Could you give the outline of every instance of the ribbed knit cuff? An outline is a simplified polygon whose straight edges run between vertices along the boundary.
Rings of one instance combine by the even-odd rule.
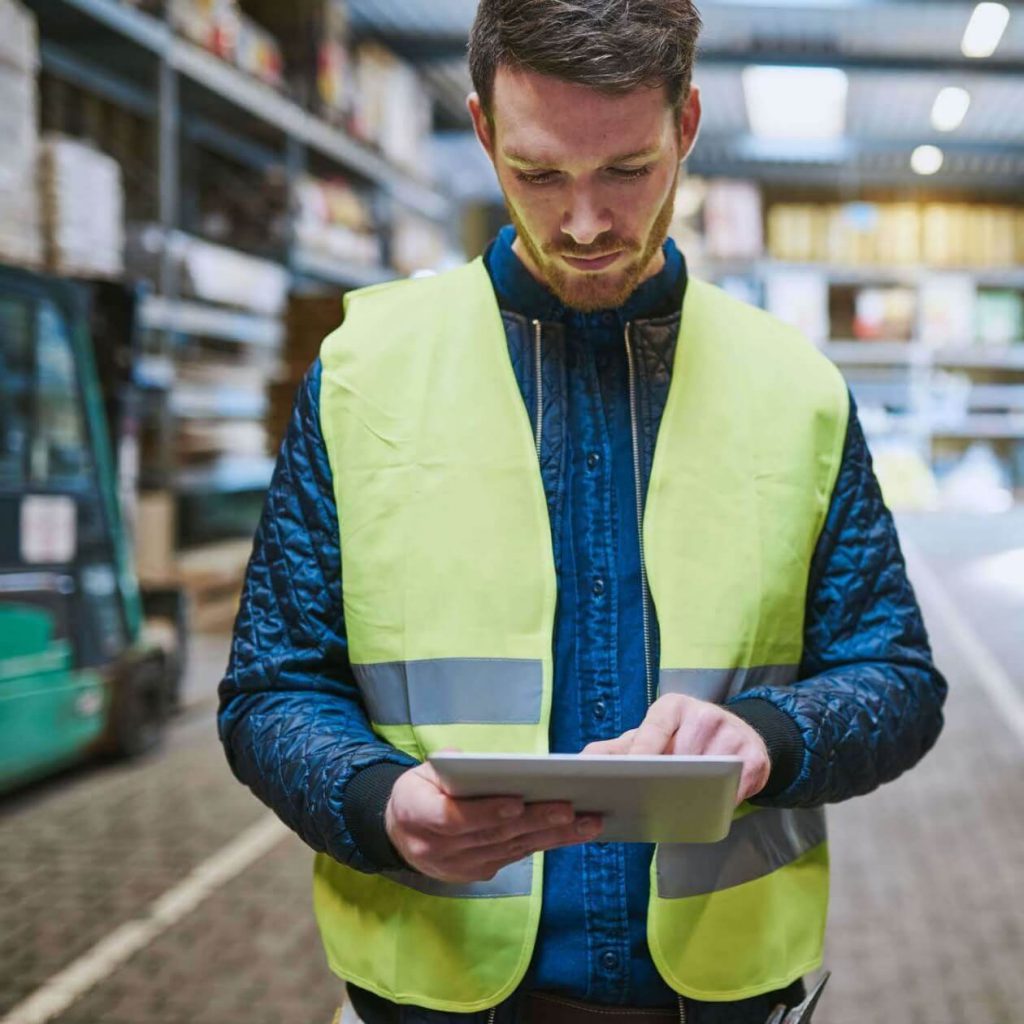
[[[359,853],[378,871],[409,869],[407,865],[392,844],[386,830],[385,813],[396,780],[413,766],[380,761],[358,772],[349,780],[344,790],[343,801],[345,820]]]
[[[757,731],[766,744],[771,764],[770,776],[766,786],[754,799],[774,797],[784,792],[798,776],[803,760],[805,749],[800,728],[792,718],[769,701],[762,698],[737,698],[726,706],[727,710],[740,718]]]

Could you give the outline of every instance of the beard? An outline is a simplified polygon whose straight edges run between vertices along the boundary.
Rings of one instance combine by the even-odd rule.
[[[673,218],[675,197],[680,172],[677,168],[672,186],[644,242],[622,238],[612,233],[602,235],[589,246],[583,247],[564,242],[538,243],[528,232],[509,197],[505,194],[506,206],[517,233],[547,288],[567,307],[586,313],[621,307],[641,283],[648,267],[665,242]],[[566,266],[560,257],[587,258],[621,250],[628,261],[623,269],[611,268],[607,271],[573,271]]]

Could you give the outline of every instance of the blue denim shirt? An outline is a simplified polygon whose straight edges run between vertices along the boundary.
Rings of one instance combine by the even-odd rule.
[[[554,641],[554,685],[549,747],[554,752],[577,753],[590,741],[612,738],[641,723],[647,708],[643,639],[641,575],[624,327],[629,320],[671,314],[680,308],[687,278],[682,256],[672,241],[665,243],[665,266],[659,274],[642,285],[621,309],[585,314],[567,308],[531,276],[513,251],[514,228],[504,228],[486,254],[486,262],[501,308],[546,321],[561,321],[566,329],[567,401],[565,507],[558,544],[558,597]],[[638,1006],[675,1005],[675,997],[656,970],[648,950],[646,930],[651,844],[592,843],[550,851],[545,858],[543,910],[529,985],[595,1002]],[[657,665],[656,627],[653,657]]]

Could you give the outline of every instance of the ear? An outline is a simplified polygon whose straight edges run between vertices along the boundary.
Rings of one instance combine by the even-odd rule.
[[[688,96],[681,109],[679,131],[681,153],[680,160],[685,161],[689,156],[696,142],[699,132],[701,121],[701,103],[699,86],[691,85]]]
[[[493,163],[495,158],[494,145],[491,129],[491,125],[483,109],[481,101],[477,92],[472,92],[467,99],[467,108],[471,117],[475,133],[481,145]]]

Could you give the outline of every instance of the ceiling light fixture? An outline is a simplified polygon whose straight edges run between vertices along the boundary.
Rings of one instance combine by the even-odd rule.
[[[931,124],[938,131],[949,132],[958,128],[962,123],[971,103],[970,93],[961,87],[951,86],[940,90],[935,99],[931,114]]]
[[[982,2],[977,4],[966,27],[961,46],[962,55],[971,58],[986,58],[993,54],[1000,42],[1009,20],[1009,10],[1004,4],[992,2]]]
[[[920,175],[932,175],[938,172],[943,165],[944,157],[942,150],[933,145],[921,145],[914,150],[911,156],[911,167],[914,172]]]
[[[847,75],[840,69],[823,67],[816,68],[754,65],[743,69],[742,78],[749,123],[753,134],[759,138],[777,140],[823,140],[840,138],[844,134],[848,85]]]

